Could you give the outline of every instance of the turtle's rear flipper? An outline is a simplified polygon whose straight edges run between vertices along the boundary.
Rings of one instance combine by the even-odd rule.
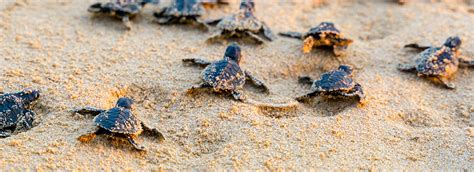
[[[85,143],[89,142],[95,138],[97,134],[96,133],[95,131],[94,133],[90,133],[82,135],[77,138],[77,140],[83,143]]]
[[[134,146],[135,149],[141,151],[145,151],[145,147],[141,145],[140,145],[136,142],[134,137],[132,136],[128,136],[127,139],[129,143],[133,146]]]
[[[459,58],[459,62],[462,64],[467,66],[468,67],[474,67],[474,60],[468,60],[463,58]]]
[[[11,133],[3,130],[0,130],[0,138],[4,138],[12,136],[11,135]]]
[[[448,89],[454,89],[456,88],[455,84],[452,83],[447,79],[440,77],[436,78]]]
[[[303,39],[303,34],[298,32],[280,32],[279,35],[281,36],[293,38],[299,39]]]
[[[205,23],[209,25],[215,25],[221,21],[222,19],[221,17],[220,19],[206,20]]]

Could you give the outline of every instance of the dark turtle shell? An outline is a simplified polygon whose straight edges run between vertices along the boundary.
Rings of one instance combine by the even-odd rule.
[[[456,52],[451,48],[445,46],[441,47],[432,47],[425,50],[416,56],[416,70],[421,74],[428,76],[432,76],[449,75],[457,71],[457,67],[459,63],[456,57]]]
[[[39,98],[39,91],[35,90],[28,89],[21,92],[16,93],[6,94],[0,95],[0,129],[3,129],[11,127],[15,127],[21,118],[28,119],[33,119],[35,114],[27,109],[31,103]]]
[[[100,127],[107,130],[111,132],[125,134],[138,134],[143,131],[141,123],[141,121],[133,115],[131,110],[126,108],[120,107],[115,107],[111,109],[98,115],[94,118],[94,123]]]
[[[171,6],[167,8],[166,9],[165,14],[169,16],[181,17],[190,16],[200,16],[204,13],[204,9],[200,3],[196,0],[175,0]]]
[[[215,91],[230,91],[242,88],[245,82],[245,75],[238,64],[232,60],[224,59],[215,62],[209,65],[203,70],[202,74],[202,78],[206,84],[208,84],[213,87]]]
[[[137,14],[141,11],[142,7],[147,3],[137,2],[131,2],[119,3],[107,2],[109,3],[101,4],[103,3],[98,3],[94,4],[89,7],[88,11],[93,12],[98,12],[115,14],[117,16],[133,16]]]
[[[12,94],[8,94],[4,95],[0,95],[0,128],[6,128],[10,127],[15,126],[20,116],[26,115],[25,114],[25,108],[23,104],[23,100],[19,97],[16,96]]]
[[[355,83],[353,80],[351,75],[346,72],[342,70],[335,70],[333,71],[327,72],[322,75],[320,79],[314,82],[312,87],[315,90],[326,92],[337,91],[345,91],[350,90],[355,87]]]
[[[332,22],[322,22],[317,26],[313,28],[310,29],[309,32],[306,33],[304,37],[307,38],[305,37],[311,36],[316,39],[320,39],[322,34],[329,35],[334,35],[332,36],[340,35],[340,32],[335,26]],[[328,37],[327,35],[326,37]]]
[[[255,16],[251,15],[246,15],[245,12],[240,12],[237,14],[233,15],[223,18],[217,25],[218,28],[222,30],[229,31],[248,31],[257,32],[261,30],[263,26],[262,22],[258,20]]]

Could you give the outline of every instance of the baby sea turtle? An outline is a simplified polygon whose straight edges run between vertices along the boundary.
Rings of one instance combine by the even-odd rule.
[[[315,27],[310,29],[308,33],[290,32],[286,32],[278,33],[282,36],[300,39],[304,40],[303,52],[308,53],[315,47],[332,47],[333,51],[336,56],[340,56],[345,54],[345,51],[348,47],[354,40],[344,37],[342,33],[336,28],[332,22],[323,22]]]
[[[113,1],[106,3],[96,3],[92,5],[88,8],[88,11],[94,13],[99,13],[108,14],[112,16],[116,17],[122,20],[122,21],[127,28],[127,29],[131,29],[132,26],[130,22],[130,18],[132,18],[136,16],[146,4],[151,3],[158,3],[158,0],[113,0]]]
[[[459,49],[461,45],[461,40],[458,36],[453,36],[449,37],[441,47],[432,47],[425,45],[413,44],[409,44],[405,46],[408,47],[424,50],[419,54],[414,58],[416,59],[415,64],[400,64],[398,68],[399,70],[409,72],[417,72],[418,76],[423,76],[435,81],[439,81],[444,84],[445,88],[454,89],[455,85],[448,80],[455,74],[458,69],[459,64],[463,64],[470,67],[474,67],[474,61],[470,61],[465,59],[459,55]]]
[[[254,16],[255,8],[255,3],[251,0],[242,0],[240,5],[240,9],[238,13],[230,16],[210,21],[206,23],[213,25],[217,24],[218,32],[206,40],[209,42],[213,42],[224,39],[236,37],[237,38],[243,38],[247,37],[253,40],[258,44],[264,43],[264,40],[258,35],[263,35],[263,37],[270,41],[276,39],[271,30],[265,23],[259,20]]]
[[[108,110],[98,109],[89,107],[73,110],[74,113],[85,115],[88,114],[96,116],[93,121],[99,127],[94,133],[84,134],[77,139],[82,142],[88,142],[96,137],[96,135],[106,135],[114,138],[123,139],[127,141],[134,146],[135,149],[143,151],[145,148],[136,142],[137,137],[143,132],[149,135],[156,137],[160,142],[164,140],[164,136],[157,129],[153,129],[147,126],[135,116],[132,112],[133,101],[129,98],[123,97],[118,99],[115,107]]]
[[[30,110],[29,109],[33,102],[39,98],[40,94],[39,90],[26,89],[20,92],[3,94],[5,93],[0,93],[0,138],[8,137],[16,131],[24,131],[28,130],[33,127],[33,123],[35,119],[36,113]]]
[[[246,80],[250,80],[257,86],[268,92],[269,90],[264,83],[253,76],[247,71],[243,71],[239,65],[242,59],[241,48],[235,43],[233,43],[227,47],[227,48],[223,59],[215,62],[211,62],[201,59],[192,58],[190,59],[183,59],[183,62],[187,63],[191,63],[205,68],[202,73],[202,78],[203,82],[201,84],[194,86],[187,91],[191,92],[197,89],[211,89],[215,92],[222,92],[231,93],[236,100],[244,101],[245,99],[243,95],[240,92],[244,85]]]
[[[204,13],[204,9],[201,3],[196,0],[174,0],[172,4],[168,7],[163,8],[161,11],[153,13],[157,20],[156,21],[160,24],[190,24],[195,25],[199,27],[204,30],[207,30],[208,28],[207,24],[206,24],[199,19],[202,15]]]
[[[314,80],[307,76],[300,77],[298,82],[305,84],[310,84],[313,86],[311,87],[312,91],[311,92],[303,96],[296,98],[297,101],[304,101],[316,96],[321,95],[332,97],[350,97],[357,96],[361,102],[365,97],[362,87],[359,83],[354,82],[352,78],[353,76],[353,70],[351,66],[347,65],[340,65],[338,69],[324,73],[319,80]]]

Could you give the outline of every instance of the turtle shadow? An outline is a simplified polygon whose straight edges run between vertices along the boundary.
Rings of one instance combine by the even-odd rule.
[[[356,107],[359,103],[359,99],[354,97],[350,97],[352,98],[314,98],[316,99],[310,101],[304,102],[305,106],[312,108],[319,112],[325,117],[334,116],[350,108],[352,108]]]

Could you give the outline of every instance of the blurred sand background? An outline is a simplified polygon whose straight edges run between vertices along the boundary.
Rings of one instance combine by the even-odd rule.
[[[367,104],[359,105],[345,101],[327,100],[320,98],[287,111],[264,109],[234,101],[231,96],[211,94],[207,92],[190,95],[185,94],[185,90],[200,81],[200,68],[183,65],[180,59],[198,57],[214,60],[221,59],[227,44],[206,44],[204,40],[214,32],[204,32],[189,26],[160,26],[152,21],[152,15],[160,6],[147,6],[140,16],[133,20],[134,28],[131,32],[124,30],[122,23],[107,16],[95,17],[87,12],[87,7],[96,0],[0,0],[0,91],[13,92],[29,87],[42,89],[42,96],[34,109],[38,113],[37,126],[28,131],[0,140],[0,169],[117,169],[219,169],[223,168],[262,169],[340,168],[345,169],[413,168],[422,169],[472,169],[474,165],[474,70],[461,67],[453,81],[457,86],[457,90],[448,90],[415,75],[396,71],[398,63],[413,61],[414,52],[403,49],[404,44],[425,40],[439,46],[450,35],[460,35],[464,41],[462,48],[464,54],[474,54],[474,1],[413,1],[403,6],[388,0],[337,0],[321,4],[310,0],[256,0],[256,16],[267,23],[275,32],[292,30],[304,32],[323,21],[332,21],[347,36],[355,40],[345,57],[338,61],[329,51],[316,50],[309,54],[302,54],[300,41],[281,37],[260,47],[241,41],[244,55],[243,67],[266,82],[272,91],[268,96],[249,86],[244,93],[255,99],[267,102],[286,102],[309,91],[309,87],[297,83],[297,76],[308,75],[316,78],[325,71],[333,69],[343,62],[356,66],[355,80],[362,84],[367,94]],[[136,152],[130,145],[100,137],[87,144],[76,141],[79,135],[96,130],[91,118],[71,114],[67,110],[88,105],[103,108],[111,108],[119,96],[131,96],[136,102],[135,113],[148,124],[164,133],[167,140],[161,144],[147,137],[140,137],[140,141],[148,149],[147,153]],[[213,19],[237,11],[238,2],[233,0],[231,6],[210,10],[202,18]]]

